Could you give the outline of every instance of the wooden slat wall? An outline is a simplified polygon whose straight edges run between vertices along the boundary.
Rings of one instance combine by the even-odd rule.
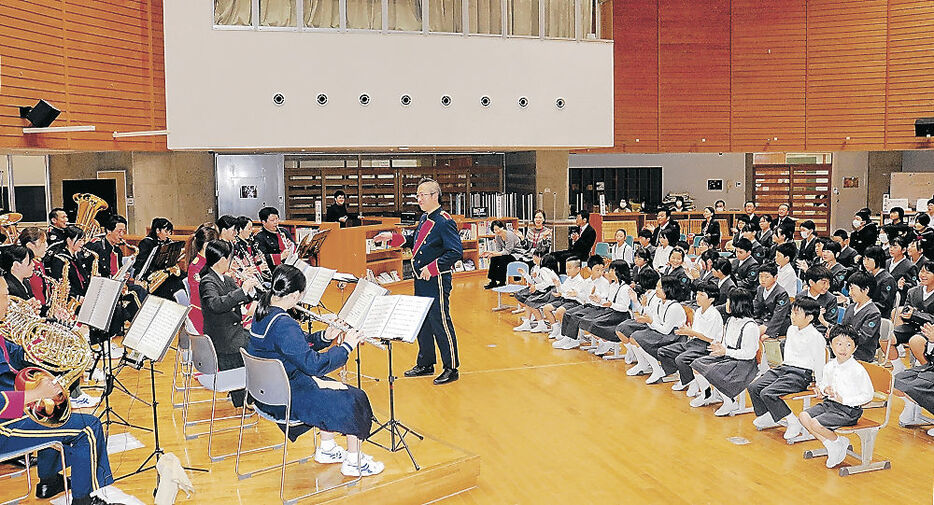
[[[702,2],[679,0],[614,0],[616,146],[601,152],[669,152],[871,150],[934,148],[934,141],[914,138],[914,119],[934,115],[934,0],[714,0]]]
[[[889,0],[888,21],[888,74],[886,98],[886,147],[890,149],[915,149],[934,146],[931,140],[918,139],[914,137],[913,125],[916,118],[934,116],[934,31],[934,3],[929,0]]]
[[[806,0],[777,0],[766,2],[759,0],[732,0],[732,95],[731,150],[746,151],[783,150],[804,144],[807,47],[806,14]]]
[[[807,144],[810,149],[839,150],[847,147],[868,150],[884,143],[886,61],[886,0],[831,0],[815,1],[808,1],[807,27],[808,63],[806,119],[807,123]]]
[[[730,0],[712,0],[701,2],[694,0],[659,0],[659,70],[658,79],[659,97],[659,150],[679,152],[700,150],[705,151],[728,151],[730,147]]]
[[[90,3],[85,0],[4,0],[0,5],[0,104],[0,148],[35,148],[89,150],[166,150],[165,137],[112,139],[112,131],[160,130],[165,128],[165,105],[162,14],[162,0],[100,0]],[[63,111],[52,126],[95,125],[98,131],[51,135],[24,135],[20,129],[29,125],[18,116],[18,105],[32,105],[41,97]]]

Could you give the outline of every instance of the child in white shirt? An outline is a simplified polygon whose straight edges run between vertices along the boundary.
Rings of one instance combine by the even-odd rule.
[[[790,440],[800,435],[803,429],[797,418],[782,399],[783,395],[807,391],[812,382],[819,382],[826,357],[826,341],[823,335],[814,327],[813,322],[820,313],[821,305],[815,299],[799,296],[791,306],[791,325],[787,330],[782,364],[774,369],[770,369],[747,388],[757,417],[752,423],[759,430],[778,426],[777,420],[785,419],[788,425],[783,438]]]
[[[533,262],[535,266],[532,270],[531,283],[525,290],[518,292],[515,296],[519,306],[525,313],[522,324],[513,329],[517,331],[548,332],[549,330],[540,309],[551,300],[551,293],[560,283],[560,279],[557,273],[558,267],[556,258],[550,254],[542,255],[543,251],[537,249],[533,254]]]
[[[580,343],[577,327],[573,327],[573,335],[566,333],[572,330],[563,324],[568,311],[576,311],[587,307],[592,304],[601,303],[608,293],[609,283],[603,276],[604,270],[603,257],[596,255],[588,259],[588,266],[591,270],[591,276],[583,282],[580,288],[572,295],[575,303],[565,303],[554,311],[554,316],[561,324],[555,324],[552,333],[557,339],[553,344],[554,348],[567,350],[579,347]]]
[[[657,359],[657,352],[660,347],[679,341],[682,337],[673,333],[675,329],[685,325],[686,319],[686,314],[683,307],[679,302],[686,299],[690,293],[686,276],[679,277],[666,275],[661,277],[656,288],[656,297],[659,301],[654,310],[636,316],[637,321],[648,325],[647,328],[636,331],[631,335],[630,342],[635,344],[633,348],[638,364],[627,371],[627,375],[633,376],[651,372],[650,378],[645,383],[652,384],[659,382],[665,375]]]
[[[677,370],[680,380],[671,388],[677,392],[688,388],[688,396],[695,396],[698,391],[691,365],[695,359],[709,355],[709,344],[713,342],[721,342],[724,326],[722,315],[713,305],[719,296],[720,289],[714,282],[705,282],[697,288],[696,301],[699,308],[695,310],[691,326],[684,326],[675,330],[676,334],[685,337],[684,340],[661,347],[658,351],[658,357],[662,368],[665,374],[669,375]]]
[[[556,310],[566,304],[578,305],[574,298],[579,290],[583,287],[584,279],[581,274],[581,261],[574,256],[565,261],[567,277],[564,282],[556,285],[556,288],[550,293],[550,299],[541,309],[543,316],[551,328],[550,338],[554,338],[555,332],[560,330],[560,325],[556,325],[556,319],[555,314]]]
[[[850,441],[845,437],[837,435],[833,430],[840,427],[856,425],[863,412],[861,406],[873,399],[874,390],[869,374],[863,366],[852,357],[856,347],[856,335],[853,329],[839,324],[830,330],[831,344],[835,358],[827,362],[823,369],[821,377],[815,389],[816,394],[826,400],[801,413],[799,417],[801,424],[827,448],[828,458],[826,464],[827,468],[832,468],[844,461]]]
[[[652,264],[654,269],[660,273],[661,273],[668,263],[671,252],[674,248],[669,242],[668,234],[664,233],[659,233],[659,244],[654,253],[654,256]]]
[[[631,278],[629,265],[623,260],[613,260],[608,267],[605,274],[612,283],[609,294],[598,310],[588,317],[582,318],[579,325],[579,330],[590,334],[599,340],[597,347],[593,352],[596,356],[601,356],[618,347],[619,340],[615,333],[615,328],[624,321],[631,318],[631,313],[635,297],[634,293],[630,287]]]

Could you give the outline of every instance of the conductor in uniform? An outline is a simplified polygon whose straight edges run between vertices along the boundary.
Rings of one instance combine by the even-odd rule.
[[[377,242],[390,242],[393,247],[412,248],[412,265],[415,276],[414,285],[415,295],[434,299],[418,338],[419,349],[416,366],[405,372],[406,378],[433,375],[436,360],[435,343],[438,347],[443,365],[443,371],[433,382],[437,385],[453,382],[459,379],[458,368],[459,364],[457,343],[449,308],[449,299],[452,286],[452,267],[463,256],[463,249],[456,223],[448,213],[442,210],[440,205],[441,191],[440,185],[435,180],[423,179],[417,189],[416,198],[423,213],[413,234],[404,236],[398,233],[384,232],[374,237]]]

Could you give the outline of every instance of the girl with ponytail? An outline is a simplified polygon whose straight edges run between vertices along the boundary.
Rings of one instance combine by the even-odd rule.
[[[344,333],[342,343],[332,346],[342,332],[334,328],[307,334],[288,313],[302,298],[306,285],[304,274],[293,266],[281,264],[273,271],[271,288],[260,298],[250,333],[248,351],[252,356],[281,360],[289,379],[292,398],[291,420],[300,420],[305,425],[289,431],[295,438],[315,426],[322,430],[322,442],[317,448],[314,458],[317,463],[342,463],[341,473],[348,476],[368,476],[383,472],[384,464],[363,453],[360,445],[370,434],[372,415],[371,407],[365,392],[329,378],[325,375],[340,368],[347,362],[350,353],[364,337],[357,329]],[[254,407],[280,420],[285,417],[285,407],[271,406],[256,402]],[[335,443],[335,432],[347,435],[347,451]]]

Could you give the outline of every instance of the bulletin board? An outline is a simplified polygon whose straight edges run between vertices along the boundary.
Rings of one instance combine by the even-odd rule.
[[[889,194],[891,198],[908,198],[912,205],[919,199],[925,198],[930,199],[934,194],[934,172],[928,173],[908,173],[903,172],[899,173],[890,173],[890,188]]]

